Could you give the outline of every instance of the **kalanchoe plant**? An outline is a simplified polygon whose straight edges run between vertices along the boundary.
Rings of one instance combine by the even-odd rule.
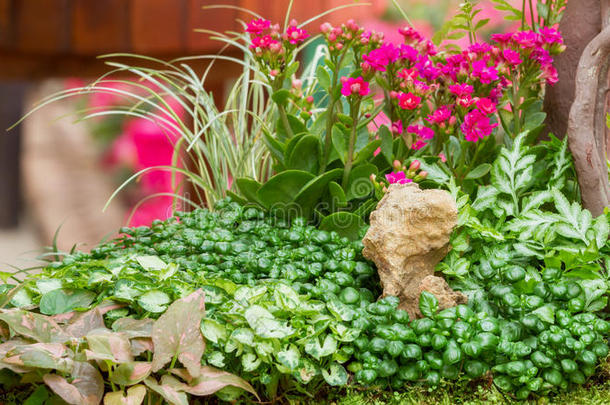
[[[476,24],[470,27],[471,45],[465,50],[457,52],[439,48],[410,27],[399,29],[404,43],[396,44],[385,41],[382,34],[366,31],[352,21],[335,28],[326,22],[320,28],[326,44],[317,50],[327,55],[315,71],[315,80],[309,75],[302,80],[296,78],[299,66],[297,55],[308,34],[293,20],[282,33],[277,25],[258,19],[247,25],[248,41],[279,112],[274,134],[266,133],[265,138],[275,163],[275,176],[263,184],[247,179],[237,179],[238,192],[246,199],[283,216],[301,215],[319,222],[323,228],[341,231],[341,223],[361,223],[374,205],[377,196],[368,180],[389,172],[394,159],[407,166],[417,155],[426,169],[433,163],[469,191],[490,172],[490,158],[494,158],[503,139],[507,143],[523,131],[529,131],[531,141],[540,132],[545,115],[541,111],[540,95],[545,86],[556,83],[557,74],[552,65],[552,56],[563,50],[562,38],[556,29],[548,27],[491,36],[493,44],[476,41]],[[368,128],[373,120],[378,124],[385,115],[388,125],[380,124],[373,133]],[[478,13],[473,8],[469,13],[473,20]]]

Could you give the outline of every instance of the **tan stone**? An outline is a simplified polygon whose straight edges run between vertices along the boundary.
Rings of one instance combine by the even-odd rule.
[[[429,275],[422,280],[418,288],[418,295],[420,295],[424,290],[434,295],[438,301],[439,310],[441,310],[459,305],[460,304],[466,304],[468,299],[465,295],[460,292],[452,290],[446,281],[442,277],[438,277],[433,275]]]
[[[418,305],[420,292],[419,287],[423,279],[434,274],[435,265],[448,253],[450,235],[457,222],[457,206],[452,196],[444,190],[421,190],[417,184],[392,184],[370,217],[370,227],[363,240],[364,247],[363,255],[377,264],[384,295],[394,295],[400,298],[400,308],[405,309],[411,317],[420,316]]]

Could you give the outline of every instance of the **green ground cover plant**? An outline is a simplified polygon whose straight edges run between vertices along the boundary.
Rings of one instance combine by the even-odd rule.
[[[245,68],[224,111],[217,111],[200,78],[179,60],[155,69],[112,64],[156,85],[146,87],[150,97],[128,93],[136,105],[107,113],[159,118],[144,106],[153,98],[157,106],[168,95],[183,103],[193,122],[165,120],[167,126],[184,134],[176,146],[174,170],[193,183],[207,205],[143,227],[120,229],[121,236],[86,252],[50,253],[51,263],[21,283],[0,285],[0,384],[12,395],[19,389],[30,403],[101,401],[184,403],[191,396],[215,393],[221,401],[309,403],[349,392],[341,401],[380,400],[409,403],[439,387],[458,387],[433,393],[433,398],[475,401],[485,397],[541,401],[601,378],[608,353],[608,212],[595,219],[581,207],[574,171],[566,142],[550,136],[548,141],[537,141],[545,120],[540,96],[558,79],[551,58],[565,47],[555,26],[565,3],[539,3],[541,17],[526,19],[527,2],[520,11],[496,2],[522,23],[520,31],[493,35],[491,43],[480,42],[476,31],[487,23],[479,19],[475,1],[467,1],[436,41],[468,35],[471,46],[461,52],[427,40],[410,26],[400,30],[404,43],[394,44],[350,21],[338,27],[321,24],[322,40],[308,64],[297,57],[314,40],[300,23],[286,19],[282,27],[257,15],[238,33],[219,34],[219,39],[245,52],[243,60],[231,58]],[[424,291],[419,300],[422,319],[410,319],[395,297],[383,296],[375,267],[361,255],[368,214],[391,185],[414,182],[423,188],[445,188],[455,197],[460,214],[448,256],[436,267],[453,288],[468,295],[468,304],[440,310],[436,296]],[[92,86],[58,95],[51,100],[85,92],[107,91],[100,80]],[[50,328],[66,338],[55,341],[30,332]],[[116,381],[138,361],[141,378]],[[100,328],[70,333],[84,317]],[[88,384],[80,379],[84,367],[93,379]],[[196,170],[188,171],[187,157],[194,159]]]

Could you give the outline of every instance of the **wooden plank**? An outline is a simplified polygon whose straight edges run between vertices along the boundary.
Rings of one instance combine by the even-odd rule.
[[[134,52],[148,54],[155,53],[180,52],[186,50],[186,38],[187,0],[132,0],[131,35],[132,44]]]
[[[211,2],[208,0],[189,0],[187,25],[188,29],[187,36],[187,47],[189,51],[198,52],[212,52],[220,49],[223,45],[221,42],[210,39],[209,34],[200,33],[193,31],[196,29],[205,29],[219,32],[223,32],[227,30],[237,30],[238,26],[235,20],[238,15],[237,11],[232,9],[202,9],[203,5],[220,4],[238,6],[239,0],[228,0],[216,3]]]
[[[70,43],[70,31],[69,0],[22,0],[14,2],[13,8],[15,37],[14,42],[17,50],[27,53],[40,53],[49,54],[69,51]]]
[[[130,41],[130,2],[123,0],[72,0],[73,4],[72,17],[72,42],[74,51],[79,54],[92,55],[98,55],[105,52],[127,52],[131,50]]]
[[[0,48],[11,48],[13,45],[13,28],[12,20],[13,22],[12,13],[12,0],[0,0]]]
[[[21,206],[20,171],[20,159],[21,139],[20,135],[21,127],[19,126],[11,131],[2,133],[0,137],[0,228],[10,228],[17,225]],[[23,114],[23,106],[26,87],[25,83],[0,82],[0,128],[7,128],[14,124]]]

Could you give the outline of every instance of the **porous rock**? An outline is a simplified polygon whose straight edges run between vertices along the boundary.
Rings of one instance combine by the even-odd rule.
[[[385,195],[370,216],[370,226],[363,240],[364,248],[363,253],[365,257],[376,263],[380,277],[384,295],[394,295],[400,298],[400,308],[406,310],[412,318],[421,316],[419,309],[420,284],[426,277],[434,275],[434,268],[449,250],[449,238],[457,222],[457,206],[452,196],[444,190],[421,190],[417,184],[392,184]],[[454,295],[446,294],[443,287],[443,299]]]

